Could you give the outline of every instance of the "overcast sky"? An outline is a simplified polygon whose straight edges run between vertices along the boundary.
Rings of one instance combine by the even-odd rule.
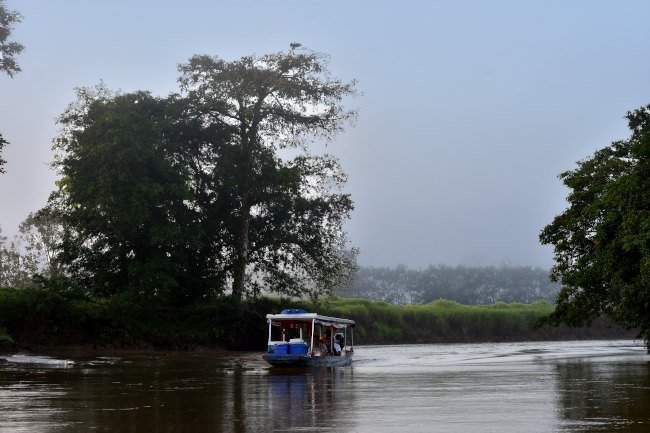
[[[3,151],[7,173],[0,177],[0,225],[5,235],[13,235],[27,214],[43,206],[54,187],[55,175],[47,166],[52,161],[51,142],[56,133],[55,119],[74,98],[74,87],[96,85],[101,78],[109,88],[130,91],[143,89],[162,96],[177,89],[177,65],[195,54],[217,55],[228,60],[287,49],[290,41],[330,55],[333,75],[346,80],[356,78],[364,95],[351,103],[361,111],[356,127],[339,136],[326,150],[340,158],[349,178],[348,189],[357,206],[347,229],[353,244],[361,249],[360,264],[422,267],[431,264],[499,265],[504,263],[550,267],[553,250],[538,244],[538,231],[566,206],[558,174],[614,140],[628,137],[624,113],[650,102],[650,1],[366,1],[268,0],[262,1],[174,0],[6,0],[7,6],[24,14],[23,22],[17,25],[13,37],[27,48],[18,58],[22,71],[12,79],[0,74],[0,131],[11,144]]]

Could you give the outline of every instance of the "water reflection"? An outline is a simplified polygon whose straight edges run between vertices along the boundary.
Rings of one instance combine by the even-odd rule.
[[[268,383],[268,393],[264,399],[267,403],[268,415],[262,417],[273,421],[271,426],[273,431],[290,431],[305,427],[320,428],[325,428],[330,431],[350,431],[354,426],[348,423],[344,425],[340,420],[349,418],[346,414],[354,410],[353,403],[352,381],[346,381],[346,375],[351,375],[351,369],[339,368],[321,368],[307,371],[288,371],[271,369],[267,377]]]
[[[253,358],[219,361],[207,355],[199,356],[178,355],[123,359],[110,364],[95,361],[77,362],[77,368],[59,369],[20,365],[0,364],[0,432],[86,432],[91,428],[98,431],[141,432],[278,432],[326,428],[330,431],[350,431],[351,425],[338,422],[339,417],[352,409],[351,368],[329,368],[305,370],[278,370],[256,365],[258,353]]]
[[[556,343],[400,346],[359,348],[357,360],[351,367],[296,370],[271,369],[257,354],[160,354],[114,358],[75,359],[71,367],[62,369],[56,361],[29,363],[0,362],[0,433],[31,432],[59,433],[104,432],[286,432],[327,430],[333,432],[486,432],[617,432],[638,433],[650,430],[650,358],[639,344],[610,342]]]
[[[573,362],[556,364],[557,378],[557,395],[560,415],[563,421],[561,431],[581,432],[617,432],[640,433],[650,431],[650,363],[644,362],[596,363],[587,361],[575,360]]]

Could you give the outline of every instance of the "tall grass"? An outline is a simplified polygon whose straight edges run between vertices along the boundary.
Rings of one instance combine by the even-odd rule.
[[[553,311],[553,305],[543,301],[531,304],[510,304],[500,303],[484,306],[468,306],[445,300],[439,300],[428,304],[399,306],[382,302],[361,299],[327,298],[315,305],[307,302],[273,298],[257,298],[236,305],[228,298],[215,299],[204,303],[175,308],[151,305],[140,305],[120,298],[96,299],[73,293],[58,292],[54,290],[19,290],[0,288],[0,348],[56,346],[77,344],[104,347],[190,349],[199,346],[216,346],[238,349],[258,350],[265,347],[267,332],[265,314],[279,312],[285,308],[300,308],[330,316],[350,318],[356,321],[355,342],[365,344],[386,344],[497,341],[585,338],[611,338],[632,336],[602,320],[589,329],[535,327],[538,321]]]
[[[599,319],[589,328],[554,328],[547,326],[540,326],[542,319],[552,312],[554,307],[546,301],[540,301],[530,304],[514,303],[508,304],[500,302],[490,305],[469,306],[442,299],[423,305],[409,305],[401,306],[362,299],[338,298],[331,298],[324,301],[321,306],[321,313],[334,316],[350,318],[356,321],[359,325],[355,332],[355,340],[367,344],[435,343],[446,342],[502,341],[583,338],[613,338],[634,336],[633,334],[614,326],[607,319]]]

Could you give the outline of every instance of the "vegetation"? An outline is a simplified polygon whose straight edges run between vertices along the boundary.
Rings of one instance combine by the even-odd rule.
[[[0,286],[19,288],[34,287],[34,279],[50,278],[59,275],[60,271],[55,260],[56,243],[60,238],[61,226],[52,217],[44,212],[32,213],[19,225],[19,233],[10,243],[0,230]]]
[[[352,267],[354,258],[345,252],[345,241],[341,227],[353,207],[348,195],[330,193],[328,185],[340,186],[346,180],[336,160],[327,156],[302,155],[288,162],[283,161],[278,154],[279,149],[304,148],[311,136],[329,139],[342,128],[343,124],[356,116],[356,112],[345,110],[341,104],[343,98],[355,93],[355,82],[345,83],[328,77],[324,55],[294,51],[300,44],[292,44],[290,52],[247,57],[231,62],[203,55],[192,57],[187,64],[180,65],[182,90],[186,92],[191,114],[198,117],[207,125],[225,129],[230,136],[219,143],[210,143],[218,163],[201,186],[200,193],[215,197],[221,208],[225,197],[229,201],[228,212],[232,217],[225,225],[232,240],[227,246],[232,252],[224,261],[231,270],[233,298],[240,299],[245,292],[245,286],[257,283],[246,276],[246,269],[251,266],[264,287],[282,291],[301,292],[315,283],[329,292]]]
[[[0,0],[0,71],[5,73],[11,77],[21,70],[14,57],[21,53],[24,49],[23,45],[9,39],[13,30],[14,23],[20,22],[22,18],[21,14],[15,11],[8,10],[4,0]]]
[[[0,289],[0,331],[4,330],[5,348],[13,342],[20,348],[41,349],[48,346],[71,345],[83,345],[101,350],[116,348],[137,348],[191,350],[198,347],[226,347],[232,349],[262,350],[265,346],[267,333],[265,315],[270,312],[278,312],[285,308],[300,308],[325,314],[352,318],[358,322],[354,340],[358,344],[383,344],[504,341],[581,338],[611,338],[632,336],[605,322],[596,322],[592,328],[576,329],[544,327],[538,330],[535,325],[539,319],[553,310],[550,304],[543,302],[528,305],[499,303],[488,306],[464,306],[454,302],[441,300],[425,305],[398,306],[380,302],[357,299],[326,298],[316,306],[309,302],[299,302],[278,298],[248,299],[235,308],[235,302],[230,296],[179,307],[139,305],[119,296],[108,298],[93,298],[62,281],[56,286],[49,280],[45,289]]]
[[[380,302],[361,299],[328,298],[319,307],[319,313],[352,318],[360,324],[354,335],[365,344],[441,343],[454,342],[511,341],[590,338],[631,337],[634,333],[626,333],[605,320],[595,321],[592,328],[575,329],[539,326],[541,321],[554,310],[553,306],[544,300],[530,304],[498,302],[490,305],[465,305],[441,299],[422,305],[411,304],[401,306]]]
[[[541,243],[553,245],[555,263],[551,273],[553,279],[562,283],[557,302],[557,308],[551,316],[551,322],[581,325],[605,314],[624,327],[639,329],[650,350],[650,105],[627,113],[631,136],[628,140],[617,141],[598,151],[591,157],[579,162],[577,169],[561,173],[560,178],[571,191],[568,197],[569,207],[541,231]]]
[[[75,284],[88,288],[96,297],[128,296],[137,302],[164,305],[184,305],[220,296],[229,291],[235,300],[264,291],[295,296],[322,296],[348,280],[356,268],[356,252],[348,247],[342,226],[354,206],[349,196],[340,192],[347,178],[334,157],[309,155],[306,148],[311,136],[330,138],[356,113],[342,109],[342,98],[354,93],[354,82],[345,83],[329,78],[323,55],[309,52],[288,51],[229,62],[206,56],[196,56],[180,67],[181,93],[160,99],[145,92],[114,94],[103,87],[79,90],[78,99],[60,116],[61,133],[55,141],[56,166],[61,176],[47,210],[63,227],[57,263]],[[294,147],[295,158],[280,158],[279,150]]]
[[[424,304],[442,298],[470,305],[491,304],[499,301],[531,303],[542,299],[553,302],[559,289],[559,284],[550,281],[547,270],[539,268],[520,266],[482,267],[450,266],[438,265],[420,269],[410,269],[404,266],[398,266],[394,268],[374,267],[360,267],[354,282],[338,291],[343,296],[367,298],[397,304],[407,304],[411,303]]]
[[[14,23],[20,22],[22,17],[18,12],[8,10],[5,4],[4,0],[0,0],[0,72],[3,72],[13,78],[14,74],[20,71],[20,68],[15,60],[15,56],[21,53],[24,49],[23,45],[9,39],[13,30]],[[8,144],[0,132],[0,174],[5,172],[4,166],[6,162],[1,156],[3,147]]]

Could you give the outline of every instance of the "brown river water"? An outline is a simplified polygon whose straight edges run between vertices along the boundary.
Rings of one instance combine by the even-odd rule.
[[[294,370],[271,369],[261,358],[262,353],[167,353],[113,357],[57,358],[23,354],[0,356],[0,433],[27,432],[318,432],[502,432],[650,432],[650,358],[640,341],[586,341],[577,342],[503,343],[382,346],[356,346],[354,363],[349,367]]]

